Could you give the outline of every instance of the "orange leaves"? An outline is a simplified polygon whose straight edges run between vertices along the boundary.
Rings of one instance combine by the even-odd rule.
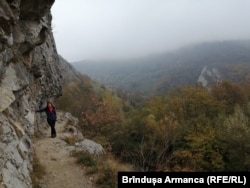
[[[112,131],[110,130],[115,130],[117,125],[120,123],[121,115],[117,109],[118,108],[112,108],[112,105],[110,105],[110,101],[104,102],[103,101],[98,99],[97,96],[92,96],[89,101],[88,108],[83,109],[83,110],[81,114],[81,119],[84,126],[89,132],[92,136],[95,136],[99,134],[107,134]]]

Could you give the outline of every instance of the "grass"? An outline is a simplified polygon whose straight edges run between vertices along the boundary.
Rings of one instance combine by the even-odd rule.
[[[86,174],[94,174],[98,172],[98,159],[94,156],[88,153],[82,152],[76,152],[76,151],[72,153],[72,157],[73,155],[76,159],[76,163],[77,163],[86,167]]]
[[[119,163],[113,159],[107,159],[101,162],[99,169],[96,183],[103,188],[117,188],[118,186],[118,172],[121,171],[133,171],[132,167],[128,165]]]
[[[31,174],[32,184],[32,188],[41,188],[40,183],[41,180],[46,173],[45,168],[46,167],[42,166],[35,153],[34,151],[33,156],[33,170]]]
[[[133,171],[133,169],[130,165],[122,164],[114,160],[111,156],[106,155],[100,156],[102,157],[97,157],[88,153],[82,152],[75,152],[71,154],[73,155],[72,156],[76,157],[76,163],[83,165],[86,169],[86,174],[89,175],[93,175],[95,176],[96,184],[98,184],[98,187],[103,188],[117,188],[118,184],[117,179],[118,181],[118,172],[121,171]]]
[[[80,140],[76,137],[78,136],[73,135],[68,137],[67,137],[63,139],[67,144],[72,146],[73,145]]]

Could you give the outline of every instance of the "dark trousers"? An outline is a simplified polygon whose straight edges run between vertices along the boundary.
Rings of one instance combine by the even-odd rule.
[[[47,120],[47,121],[51,128],[51,136],[56,136],[55,122],[54,120],[48,119]]]

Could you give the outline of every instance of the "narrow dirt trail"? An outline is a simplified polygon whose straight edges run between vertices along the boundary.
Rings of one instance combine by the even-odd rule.
[[[58,120],[56,123],[57,138],[50,138],[50,128],[46,129],[44,133],[45,137],[40,138],[35,141],[35,150],[37,157],[41,164],[41,165],[45,167],[46,173],[45,177],[42,181],[42,188],[96,188],[95,184],[91,177],[85,175],[84,169],[79,165],[75,163],[76,159],[70,156],[70,148],[62,138],[64,127],[67,122],[64,119],[62,112],[58,112]]]

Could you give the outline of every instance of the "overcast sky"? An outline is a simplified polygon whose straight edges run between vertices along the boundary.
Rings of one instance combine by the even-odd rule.
[[[184,45],[206,41],[240,39],[250,39],[250,0],[70,0],[56,0],[52,7],[52,25],[58,53],[70,62],[81,60],[88,60],[108,58],[128,58],[147,55],[154,53],[164,52],[170,50],[175,49]]]

